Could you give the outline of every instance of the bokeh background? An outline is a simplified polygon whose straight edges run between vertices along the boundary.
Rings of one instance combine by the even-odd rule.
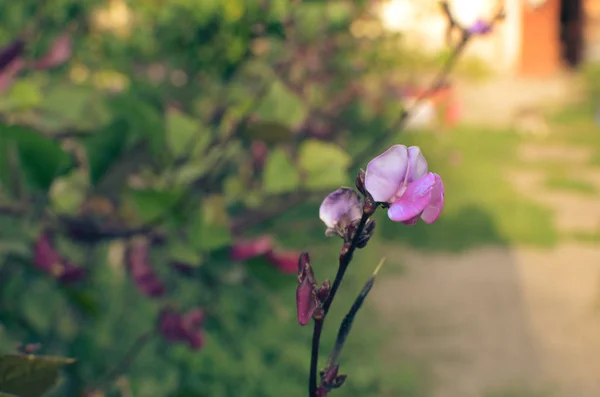
[[[600,113],[598,1],[451,1],[448,5],[459,26],[470,27],[477,19],[490,20],[501,6],[506,14],[487,34],[472,36],[443,84],[426,91],[459,45],[460,29],[448,30],[449,21],[438,2],[421,0],[368,1],[214,0],[24,0],[0,3],[0,325],[0,353],[29,349],[37,354],[76,358],[47,396],[265,397],[306,395],[311,329],[298,327],[295,316],[296,259],[299,251],[309,250],[318,279],[334,277],[340,241],[326,238],[317,210],[324,195],[342,185],[352,186],[357,171],[391,144],[420,145],[433,171],[441,174],[446,186],[446,207],[438,223],[408,227],[393,223],[381,211],[374,239],[357,254],[328,318],[322,351],[325,358],[340,321],[356,293],[383,256],[387,261],[343,353],[341,370],[350,377],[336,395],[387,397],[597,397],[600,393],[600,291]],[[405,109],[413,110],[404,126],[398,123]]]

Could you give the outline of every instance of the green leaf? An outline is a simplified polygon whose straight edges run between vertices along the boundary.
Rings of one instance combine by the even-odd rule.
[[[90,181],[93,186],[97,185],[114,164],[117,159],[122,156],[125,150],[127,142],[128,125],[126,121],[122,119],[118,119],[104,128],[88,137],[84,142],[88,158],[90,173]]]
[[[12,142],[16,144],[19,159],[21,167],[29,183],[35,187],[44,190],[48,189],[56,177],[64,174],[69,169],[72,164],[72,158],[61,148],[59,144],[50,138],[44,136],[34,130],[25,127],[15,126],[0,125],[0,135],[2,135],[7,139],[7,143]]]
[[[146,139],[153,154],[159,158],[163,158],[165,153],[164,149],[165,141],[165,125],[162,113],[159,109],[157,105],[153,105],[149,99],[145,98],[134,92],[127,92],[113,98],[110,102],[110,110],[114,113],[127,120],[130,128],[129,136]]]
[[[225,199],[221,196],[212,196],[203,200],[201,208],[196,212],[189,230],[189,238],[194,247],[199,251],[210,251],[225,247],[231,243],[232,239],[229,227],[229,217],[225,205]]]
[[[174,261],[183,263],[190,266],[199,266],[202,262],[202,258],[194,249],[190,244],[187,244],[177,240],[175,240],[170,243],[168,250],[170,259]]]
[[[279,123],[288,127],[293,127],[298,125],[306,118],[308,111],[302,100],[285,86],[282,82],[277,80],[273,82],[269,91],[257,108],[257,113],[261,120]]]
[[[76,361],[68,358],[54,357],[11,355],[4,355],[0,357],[0,390],[7,393],[18,395],[24,397],[40,397],[55,385],[59,375],[60,370],[63,366],[74,363]]]
[[[42,102],[43,96],[39,86],[34,82],[22,79],[20,79],[15,81],[8,94],[7,95],[2,107],[7,110],[16,110],[29,109],[37,106]]]
[[[263,187],[266,193],[276,194],[293,191],[299,186],[299,174],[295,167],[288,158],[287,154],[282,149],[276,148],[268,156],[265,165],[263,177]]]
[[[188,155],[193,155],[204,150],[208,145],[211,139],[211,134],[203,128],[199,122],[191,117],[174,110],[169,110],[166,115],[166,138],[167,144],[172,154],[176,157],[180,157]]]
[[[274,144],[286,142],[290,142],[293,137],[293,131],[287,126],[278,122],[268,121],[261,122],[256,122],[250,123],[244,131],[244,135],[251,140],[261,140],[269,144]]]
[[[75,214],[83,203],[86,197],[87,189],[89,186],[88,177],[85,173],[78,170],[66,176],[55,179],[49,191],[49,196],[52,206],[56,211],[57,213],[70,214]]]
[[[128,191],[128,196],[137,212],[139,217],[142,222],[153,222],[157,220],[165,214],[173,210],[175,206],[179,203],[184,192],[178,189],[160,190],[155,189],[137,190],[132,189]]]
[[[299,149],[299,166],[306,174],[306,178],[304,184],[307,188],[316,189],[334,187],[347,183],[348,181],[347,169],[351,161],[350,156],[341,148],[334,144],[312,139],[303,142]]]

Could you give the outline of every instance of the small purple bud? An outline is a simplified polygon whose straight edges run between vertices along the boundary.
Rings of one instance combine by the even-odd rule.
[[[313,316],[314,312],[317,307],[317,300],[314,291],[314,287],[309,281],[308,277],[304,277],[302,281],[298,285],[296,293],[297,317],[298,322],[302,327],[308,324]]]
[[[331,288],[331,284],[329,280],[325,280],[323,283],[316,292],[317,297],[322,306],[325,302],[329,296]]]
[[[355,181],[355,185],[358,190],[363,196],[367,196],[369,194],[366,190],[364,182],[365,180],[365,171],[362,169],[360,169],[356,177]]]
[[[299,256],[297,269],[298,271],[298,285],[296,293],[297,319],[301,326],[308,324],[313,316],[318,304],[317,296],[315,292],[316,286],[316,282],[313,270],[310,261],[308,253],[304,252]]]
[[[320,207],[319,214],[320,219],[324,222],[327,227],[326,235],[331,236],[337,234],[343,237],[347,234],[346,229],[353,223],[359,220],[362,216],[363,208],[363,204],[357,192],[349,188],[340,188],[331,193],[325,198]]]

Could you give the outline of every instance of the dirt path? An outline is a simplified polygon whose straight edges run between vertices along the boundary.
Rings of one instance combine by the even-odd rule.
[[[389,261],[399,262],[406,267],[406,272],[399,276],[383,279],[374,291],[374,300],[385,316],[398,330],[396,353],[415,357],[429,364],[433,397],[478,397],[507,396],[600,397],[600,246],[564,242],[551,249],[484,247],[460,254],[437,254],[425,253],[404,247],[389,247],[386,254]],[[549,191],[544,186],[544,172],[520,170],[518,174],[508,173],[516,190],[555,209],[558,230],[596,232],[600,226],[600,195]],[[542,143],[522,146],[522,157],[532,161],[561,160],[569,167],[586,169],[580,174],[600,188],[600,175],[585,168],[586,149],[561,147],[559,151]]]

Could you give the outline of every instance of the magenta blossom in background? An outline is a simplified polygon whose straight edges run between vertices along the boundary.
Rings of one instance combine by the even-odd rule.
[[[255,258],[261,257],[280,271],[287,274],[296,272],[297,268],[297,259],[300,252],[280,250],[274,247],[274,243],[273,238],[269,235],[263,235],[253,239],[240,239],[235,242],[230,251],[230,259],[234,261],[244,261]]]
[[[202,327],[205,315],[202,309],[197,308],[184,313],[179,313],[170,309],[166,309],[162,311],[159,317],[159,321],[158,328],[161,335],[167,340],[171,342],[180,342],[187,343],[192,350],[199,350],[204,344],[204,333]]]
[[[243,261],[267,254],[272,250],[274,245],[272,237],[268,235],[263,235],[253,239],[240,239],[235,242],[230,251],[230,259],[234,261]]]
[[[365,175],[365,187],[375,201],[389,204],[388,216],[391,220],[411,225],[415,224],[420,216],[427,223],[433,223],[438,219],[442,211],[444,202],[444,187],[441,179],[438,174],[428,172],[428,165],[419,148],[415,146],[407,147],[403,145],[395,145],[368,163]]]
[[[337,228],[345,228],[355,221],[360,220],[363,210],[363,204],[357,192],[350,188],[342,187],[331,193],[325,198],[320,207],[319,214],[320,219],[324,222],[327,227],[327,235]]]
[[[61,256],[59,252],[54,247],[51,237],[46,233],[42,233],[35,244],[34,255],[34,263],[38,269],[49,274],[60,282],[65,284],[76,283],[85,277],[86,273],[86,269],[74,265]]]
[[[37,69],[44,69],[51,68],[62,65],[64,63],[71,57],[72,51],[72,40],[69,34],[61,34],[54,42],[49,50],[42,59],[34,61],[33,67]]]
[[[297,272],[298,264],[298,258],[301,253],[294,251],[278,251],[274,250],[265,254],[264,257],[267,262],[275,267],[283,273],[289,274],[293,274]]]
[[[132,243],[127,254],[127,265],[132,278],[139,291],[143,294],[148,297],[154,298],[163,296],[166,291],[165,286],[154,270],[149,258],[151,246],[148,242],[140,240]]]

